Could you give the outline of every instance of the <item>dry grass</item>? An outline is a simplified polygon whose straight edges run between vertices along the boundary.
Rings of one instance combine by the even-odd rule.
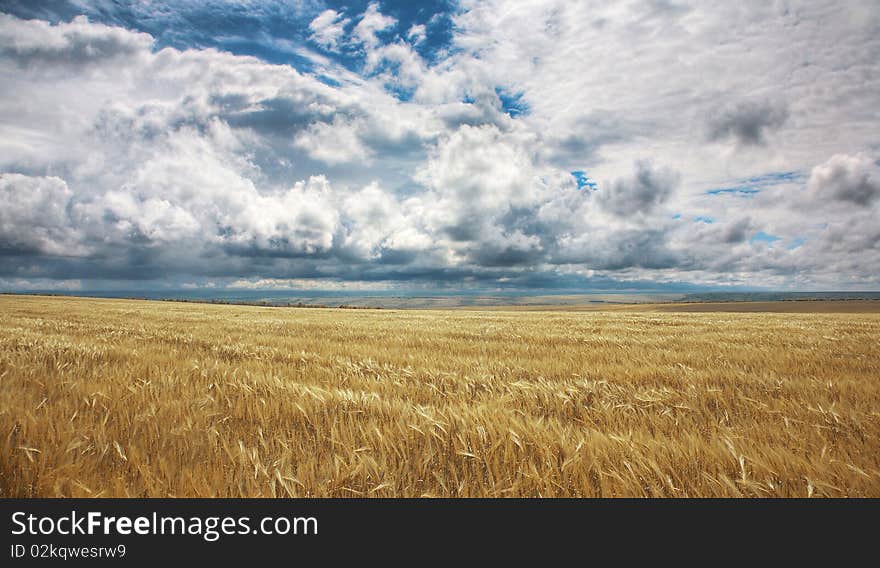
[[[490,311],[562,311],[569,312],[592,311],[657,312],[690,312],[773,313],[832,313],[880,314],[880,300],[785,300],[783,301],[739,301],[717,302],[688,302],[680,301],[664,303],[595,303],[591,304],[577,303],[496,305],[478,306],[456,306],[450,309]]]
[[[0,296],[0,496],[880,496],[880,314],[836,314],[406,311],[283,309],[126,301]]]
[[[829,313],[880,314],[880,300],[789,300],[787,301],[747,301],[725,302],[684,302],[661,304],[650,304],[644,305],[632,304],[621,309],[636,311],[677,312],[741,312],[764,313]]]

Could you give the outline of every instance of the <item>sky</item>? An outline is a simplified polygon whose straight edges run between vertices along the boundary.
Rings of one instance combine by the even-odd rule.
[[[0,0],[0,290],[155,289],[194,288],[429,291],[510,290],[680,290],[689,289],[880,290],[880,5],[875,0],[692,2],[668,0],[609,2],[539,0],[331,1],[311,0],[164,1]]]

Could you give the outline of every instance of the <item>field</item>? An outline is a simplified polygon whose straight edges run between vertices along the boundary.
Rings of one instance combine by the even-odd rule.
[[[0,296],[0,496],[317,496],[322,497],[395,496],[825,496],[880,497],[880,313],[754,313],[635,311],[452,311],[273,308],[117,300]]]

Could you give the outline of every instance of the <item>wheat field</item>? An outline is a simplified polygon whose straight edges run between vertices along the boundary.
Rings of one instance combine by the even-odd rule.
[[[829,314],[363,310],[271,308],[118,300],[0,296],[0,497],[104,496],[531,497],[706,497],[823,496],[880,497],[880,314]]]

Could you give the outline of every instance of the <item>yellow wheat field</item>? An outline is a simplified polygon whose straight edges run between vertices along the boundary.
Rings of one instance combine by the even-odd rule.
[[[0,496],[803,496],[880,496],[880,314],[839,314],[408,311],[267,308],[154,302],[0,296]]]

